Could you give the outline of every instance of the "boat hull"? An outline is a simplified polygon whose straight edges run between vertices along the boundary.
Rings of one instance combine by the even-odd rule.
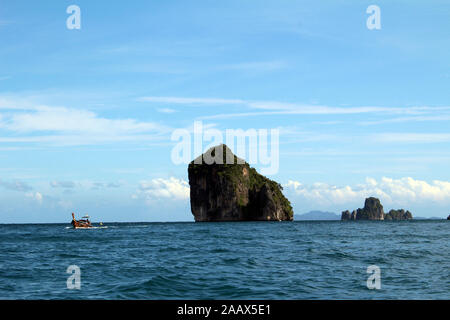
[[[76,220],[73,213],[72,214],[72,219],[71,223],[74,229],[85,229],[92,228],[92,226],[89,220],[88,219],[84,220]]]
[[[74,228],[75,229],[79,229],[84,228],[82,229],[92,228],[92,225],[90,224],[81,223],[77,221],[73,221],[72,224]]]

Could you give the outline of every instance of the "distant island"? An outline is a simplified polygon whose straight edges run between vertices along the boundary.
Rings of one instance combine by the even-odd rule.
[[[282,185],[263,176],[242,159],[236,157],[227,146],[223,144],[211,148],[189,164],[188,170],[191,210],[196,222],[245,221],[292,221],[294,215],[292,207],[289,201],[282,193]],[[216,160],[209,165],[204,159]]]
[[[294,217],[295,220],[311,221],[314,220],[340,220],[340,216],[337,214],[332,212],[328,212],[315,210],[314,211],[310,211],[302,214],[296,214]]]
[[[386,215],[382,205],[379,199],[372,197],[365,199],[364,208],[360,208],[351,212],[351,214],[349,210],[344,211],[341,216],[341,220],[409,220],[413,219],[411,212],[407,211],[403,209],[395,210],[390,210]]]

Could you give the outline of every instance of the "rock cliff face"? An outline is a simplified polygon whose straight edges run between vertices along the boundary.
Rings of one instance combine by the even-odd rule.
[[[341,220],[357,220],[357,211],[355,210],[350,213],[350,212],[351,211],[347,210],[343,212],[342,211]],[[360,208],[359,210],[361,210]]]
[[[413,219],[412,215],[410,211],[406,211],[406,213],[404,209],[401,209],[397,210],[390,210],[385,216],[385,220],[409,220]]]
[[[341,220],[353,220],[351,214],[349,210],[345,210],[347,211],[343,211],[341,216]]]
[[[407,211],[403,209],[395,210],[391,210],[386,215],[379,199],[371,197],[366,199],[364,208],[355,210],[351,213],[347,210],[343,212],[342,211],[341,220],[408,220],[413,219],[411,212]]]
[[[243,160],[236,157],[226,145],[221,145],[210,149],[201,156],[190,163],[188,170],[190,189],[191,210],[196,221],[270,221],[293,220],[293,211],[289,200],[284,197],[281,185],[259,174]],[[224,160],[220,163],[207,164],[206,158],[216,157],[216,151],[220,152],[221,149],[223,153],[219,156]]]
[[[447,218],[447,220],[450,220],[450,214]]]
[[[371,197],[366,199],[364,207],[356,210],[351,213],[347,210],[347,211],[342,212],[341,220],[384,220],[384,211],[379,199]]]

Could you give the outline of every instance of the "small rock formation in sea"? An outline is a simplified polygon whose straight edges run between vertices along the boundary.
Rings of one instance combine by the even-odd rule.
[[[384,211],[379,199],[371,197],[365,200],[364,208],[355,210],[351,213],[347,210],[342,213],[341,220],[384,220]]]
[[[397,210],[390,210],[385,216],[385,220],[409,220],[413,219],[412,215],[410,211],[406,211],[406,213],[404,209],[401,209]]]
[[[351,213],[347,210],[343,212],[342,211],[341,220],[408,220],[413,219],[411,212],[407,211],[403,209],[395,210],[391,210],[386,215],[379,199],[372,197],[365,199],[364,208],[355,210]]]
[[[347,211],[343,211],[341,216],[341,220],[353,220],[351,216],[351,214],[349,210],[345,210]]]
[[[447,220],[450,220],[450,214],[447,218]]]
[[[190,190],[191,211],[196,221],[202,222],[209,221],[272,221],[293,220],[293,210],[289,201],[282,193],[282,188],[280,184],[263,176],[242,159],[236,157],[228,147],[224,144],[211,148],[189,164],[188,171]],[[220,158],[224,161],[216,161]],[[214,163],[210,159],[215,159]]]

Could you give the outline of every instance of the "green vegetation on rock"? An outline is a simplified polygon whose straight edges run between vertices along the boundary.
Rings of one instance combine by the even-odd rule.
[[[191,207],[195,217],[197,211],[208,211],[212,215],[218,215],[220,211],[225,216],[224,221],[231,216],[230,220],[292,220],[294,214],[290,202],[282,193],[283,188],[280,184],[260,174],[246,162],[234,155],[226,145],[222,145],[208,149],[207,152],[190,163],[188,170],[191,189]],[[215,159],[220,163],[205,164],[205,157],[211,157],[208,159]],[[217,148],[222,148],[222,159],[215,157]],[[227,155],[233,160],[226,163]],[[213,202],[203,206],[202,202]],[[200,220],[209,219],[204,217]],[[222,202],[222,198],[227,199]]]

